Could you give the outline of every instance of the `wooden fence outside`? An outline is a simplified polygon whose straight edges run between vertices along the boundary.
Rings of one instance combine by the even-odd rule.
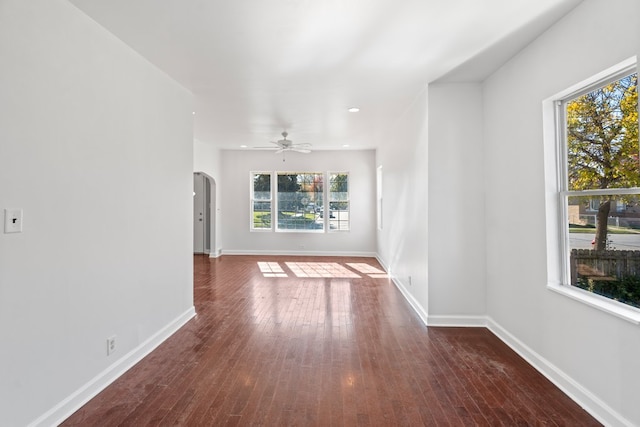
[[[619,280],[626,276],[640,276],[640,251],[611,250],[599,251],[584,249],[573,249],[571,252],[570,262],[571,274],[571,283],[576,285],[578,277],[597,280],[608,281]]]

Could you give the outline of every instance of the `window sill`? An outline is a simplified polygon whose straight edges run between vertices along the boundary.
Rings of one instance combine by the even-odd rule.
[[[566,285],[553,284],[549,283],[546,288],[580,302],[581,302],[599,310],[610,314],[627,321],[636,325],[640,325],[640,311],[631,307],[627,307],[620,303],[608,299],[608,298]]]

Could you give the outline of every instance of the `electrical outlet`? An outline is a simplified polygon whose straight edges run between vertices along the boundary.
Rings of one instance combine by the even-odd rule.
[[[107,341],[107,354],[108,356],[112,354],[116,349],[116,337],[115,335],[113,336],[108,338]]]
[[[4,212],[5,216],[4,227],[4,233],[18,233],[22,232],[23,213],[22,209],[5,209]]]

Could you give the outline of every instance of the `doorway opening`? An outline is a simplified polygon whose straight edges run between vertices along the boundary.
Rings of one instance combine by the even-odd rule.
[[[194,217],[194,247],[193,252],[196,254],[212,254],[215,250],[215,233],[215,199],[216,184],[213,178],[202,172],[194,172],[194,207],[193,211]]]

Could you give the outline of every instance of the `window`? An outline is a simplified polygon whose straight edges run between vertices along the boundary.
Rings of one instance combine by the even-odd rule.
[[[376,205],[377,215],[376,214],[377,220],[377,230],[383,230],[383,198],[382,185],[383,171],[382,166],[378,166],[376,176],[376,201],[377,201]]]
[[[277,172],[277,231],[324,231],[324,214],[324,174],[317,172]]]
[[[251,177],[251,230],[272,230],[272,198],[271,173],[252,172]]]
[[[561,282],[632,307],[640,308],[640,151],[638,140],[638,103],[637,88],[638,76],[635,63],[619,69],[615,72],[581,87],[556,100],[558,180],[558,205],[561,221],[559,228],[562,249],[560,254],[562,273]]]
[[[329,229],[336,231],[347,231],[350,229],[349,214],[349,208],[348,173],[329,173],[329,180],[330,184],[329,193]]]
[[[251,221],[250,230],[255,231],[272,231],[275,225],[275,231],[296,232],[350,231],[350,207],[349,172],[332,172],[328,173],[318,172],[251,172]],[[324,184],[328,179],[329,185],[325,190]],[[274,190],[276,195],[275,200],[271,197]]]

